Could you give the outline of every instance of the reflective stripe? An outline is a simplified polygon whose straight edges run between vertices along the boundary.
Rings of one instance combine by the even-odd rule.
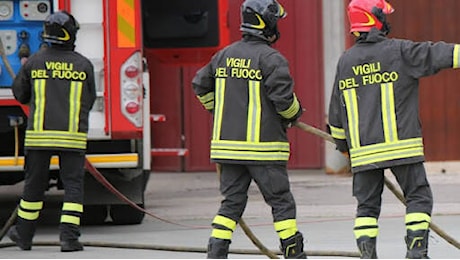
[[[18,209],[18,216],[24,219],[29,220],[37,220],[39,216],[39,211],[32,212],[28,212],[21,209]]]
[[[215,93],[214,92],[210,92],[200,97],[201,96],[197,96],[197,97],[201,103],[205,108],[205,109],[209,110],[214,109],[214,97]]]
[[[359,217],[355,218],[354,230],[353,231],[356,239],[357,239],[363,236],[367,236],[371,238],[379,236],[378,235],[378,223],[376,218],[370,217]]]
[[[431,217],[428,214],[424,213],[410,213],[406,214],[405,219],[406,229],[414,231],[419,230],[424,230],[428,229],[431,221]]]
[[[71,84],[70,88],[69,107],[69,129],[68,127],[69,132],[78,132],[79,128],[80,111],[81,105],[82,83],[83,82],[76,82],[72,81]]]
[[[289,108],[283,111],[279,112],[280,115],[287,119],[293,118],[296,115],[300,108],[300,105],[298,100],[294,93],[293,96],[293,101]]]
[[[22,199],[20,201],[20,207],[24,209],[31,210],[41,210],[43,207],[43,201],[33,202],[29,202]]]
[[[83,211],[83,205],[78,203],[76,203],[64,202],[63,205],[62,210],[65,211],[71,211],[78,212],[82,213]]]
[[[351,149],[350,152],[351,156],[350,158],[352,166],[353,167],[379,162],[396,159],[406,158],[420,156],[424,155],[422,138],[414,138],[391,143],[384,143],[365,146],[358,149]]]
[[[224,103],[224,96],[225,92],[226,80],[222,78],[216,78],[216,83],[215,104],[214,118],[213,133],[213,140],[219,140],[220,138],[222,120]]]
[[[395,109],[394,96],[394,92],[393,83],[381,84],[381,98],[383,129],[385,137],[385,142],[394,142],[398,140],[398,136],[397,129]]]
[[[378,223],[376,218],[370,217],[357,217],[355,220],[354,227],[368,226],[377,225]]]
[[[118,30],[117,39],[118,47],[135,47],[135,34],[136,30],[135,25],[135,19],[134,0],[117,0],[117,24]]]
[[[293,236],[297,233],[298,229],[296,228],[292,228],[288,229],[281,231],[278,232],[278,237],[279,235],[280,239],[287,239]]]
[[[213,229],[211,234],[211,238],[212,237],[220,239],[224,239],[231,240],[233,232],[228,230]]]
[[[330,127],[332,137],[337,139],[341,139],[345,140],[346,139],[345,130],[342,128],[338,128],[331,125],[329,125],[329,129]]]
[[[260,142],[260,132],[261,116],[262,110],[261,110],[260,87],[260,81],[249,81],[249,96],[248,100],[249,100],[248,108],[247,137],[247,141],[252,142]]]
[[[459,68],[460,66],[460,46],[459,44],[455,44],[453,54],[453,68]]]
[[[277,232],[283,230],[293,228],[297,228],[296,219],[288,219],[286,220],[279,221],[274,223],[274,228]]]
[[[235,221],[231,219],[220,215],[216,215],[213,221],[214,225],[215,224],[221,225],[230,229],[233,231],[234,231],[236,227],[236,223]]]
[[[296,234],[297,230],[298,232],[297,226],[296,219],[286,219],[288,220],[277,221],[279,222],[274,222],[274,227],[275,231],[277,231],[280,238],[282,239],[286,239]]]
[[[267,160],[272,161],[277,160],[286,161],[288,160],[290,151],[288,142],[264,142],[254,143],[241,141],[223,140],[212,140],[211,143],[211,158],[216,159],[224,159],[247,160]]]
[[[80,218],[75,216],[67,215],[62,215],[60,221],[62,223],[68,223],[78,225],[80,225]]]
[[[42,79],[38,79],[34,80],[34,90],[35,98],[34,100],[35,104],[35,108],[33,117],[34,117],[33,129],[37,131],[39,131],[43,130],[44,119],[45,107],[45,103],[46,99],[45,94],[46,80]]]
[[[58,131],[51,130],[39,131],[26,130],[25,142],[25,146],[30,147],[54,147],[67,148],[86,149],[87,141],[87,135],[86,133]]]
[[[358,104],[358,103],[355,89],[350,89],[343,92],[346,105],[348,121],[350,138],[351,142],[351,147],[349,148],[356,148],[360,147],[359,123]]]

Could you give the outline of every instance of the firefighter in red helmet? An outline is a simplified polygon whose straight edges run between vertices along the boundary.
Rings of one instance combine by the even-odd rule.
[[[378,235],[378,220],[381,208],[381,197],[384,185],[384,170],[389,169],[394,175],[404,194],[407,205],[405,218],[407,251],[406,258],[428,258],[428,239],[433,203],[432,191],[426,177],[422,134],[419,116],[418,94],[419,78],[435,74],[442,69],[460,67],[460,44],[441,42],[415,42],[408,40],[386,38],[391,29],[385,17],[395,9],[385,0],[351,0],[348,7],[348,16],[350,23],[350,31],[356,38],[356,43],[342,54],[338,62],[329,109],[329,125],[338,150],[349,155],[353,174],[353,195],[357,200],[357,209],[354,227],[354,233],[362,258],[377,258],[376,240]]]
[[[208,243],[207,258],[227,258],[233,233],[245,209],[248,199],[248,188],[253,180],[258,186],[267,204],[271,206],[274,228],[280,239],[281,250],[285,258],[306,258],[302,233],[298,230],[296,218],[296,204],[290,188],[289,178],[287,172],[287,163],[289,156],[289,143],[287,137],[287,128],[301,116],[303,110],[293,91],[294,82],[289,72],[288,62],[280,52],[271,47],[272,43],[279,39],[280,35],[276,23],[287,14],[277,0],[245,0],[241,7],[241,23],[242,39],[228,46],[214,55],[210,62],[197,72],[192,82],[194,92],[203,106],[214,115],[213,131],[211,145],[211,161],[221,164],[220,190],[224,198],[218,211],[212,222],[212,231]]]

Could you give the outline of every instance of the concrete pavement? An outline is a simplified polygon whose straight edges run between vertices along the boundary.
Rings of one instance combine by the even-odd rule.
[[[219,206],[220,198],[216,174],[208,171],[198,173],[153,173],[147,188],[146,199],[147,210],[178,225],[163,222],[147,215],[142,225],[120,226],[109,225],[83,227],[81,241],[88,243],[94,242],[103,243],[122,243],[132,245],[167,246],[205,250],[210,230],[210,224]],[[307,251],[334,252],[340,251],[349,252],[357,252],[352,230],[355,207],[355,201],[351,194],[351,176],[326,175],[323,170],[291,170],[289,174],[298,208],[298,219],[299,229],[304,233]],[[166,259],[205,258],[205,252],[177,252],[158,250],[124,249],[106,248],[87,246],[83,252],[66,254],[58,252],[58,247],[35,246],[32,251],[21,251],[15,247],[0,248],[0,258],[145,258]],[[435,200],[433,222],[454,239],[460,240],[460,229],[458,224],[460,219],[460,171],[450,170],[439,171],[431,167],[428,177],[433,189]],[[385,189],[383,196],[382,214],[379,222],[380,230],[378,241],[378,254],[380,258],[393,259],[405,258],[404,232],[404,207],[389,190]],[[269,249],[277,250],[279,242],[271,221],[270,209],[263,200],[255,184],[250,187],[248,205],[243,217],[257,238]],[[435,233],[431,231],[429,256],[436,259],[460,259],[460,251]],[[241,229],[236,228],[230,250],[252,250],[256,249]],[[58,235],[57,226],[53,225],[39,227],[35,241],[57,241]],[[268,258],[263,255],[232,254],[228,258]],[[344,257],[327,257],[310,255],[309,258],[346,258]],[[387,173],[387,177],[395,183],[391,174]],[[4,237],[2,244],[10,240]]]

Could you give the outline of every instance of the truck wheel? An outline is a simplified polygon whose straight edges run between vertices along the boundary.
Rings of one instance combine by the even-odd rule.
[[[84,209],[82,219],[82,225],[99,225],[104,224],[108,214],[107,205],[84,205]]]
[[[125,225],[134,224],[138,224],[142,223],[143,218],[144,220],[145,213],[134,208],[129,205],[123,204],[114,204],[116,205],[111,205],[110,210],[110,217],[111,217],[114,224]],[[136,204],[142,208],[144,208],[144,204]]]

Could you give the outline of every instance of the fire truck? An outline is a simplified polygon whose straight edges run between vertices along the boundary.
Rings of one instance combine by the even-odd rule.
[[[144,194],[151,170],[151,156],[174,152],[185,153],[172,149],[156,149],[151,147],[151,121],[164,120],[164,116],[150,114],[150,81],[147,60],[144,54],[145,42],[162,61],[176,63],[196,61],[193,55],[198,55],[207,59],[210,54],[224,45],[225,41],[215,41],[205,48],[207,56],[188,46],[191,41],[182,41],[181,36],[196,39],[205,36],[207,30],[215,24],[210,18],[226,8],[221,0],[216,1],[200,0],[196,1],[178,0],[171,1],[127,0],[1,0],[0,5],[0,37],[3,49],[0,76],[0,185],[13,185],[24,180],[24,159],[23,142],[27,119],[28,107],[20,104],[15,100],[11,90],[11,85],[14,77],[24,61],[44,44],[41,36],[43,21],[48,15],[57,10],[66,10],[72,13],[81,25],[77,35],[76,50],[91,60],[95,70],[97,98],[90,115],[87,158],[107,179],[115,187],[137,205],[144,207]],[[116,224],[134,224],[141,223],[144,217],[144,213],[122,202],[107,190],[90,175],[86,174],[83,224],[100,224],[109,218]],[[50,168],[50,186],[62,190],[62,184],[59,177],[58,158],[53,156]],[[183,28],[179,30],[168,28],[171,24]],[[216,36],[217,29],[211,33]],[[170,42],[175,46],[167,46]],[[143,26],[149,29],[143,31]],[[217,38],[222,38],[219,32]]]

